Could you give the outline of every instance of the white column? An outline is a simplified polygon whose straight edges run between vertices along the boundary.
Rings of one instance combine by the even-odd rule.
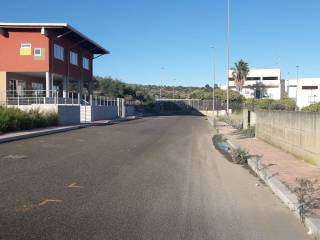
[[[50,72],[46,72],[46,97],[50,97],[52,94],[51,89],[52,91],[52,74]]]
[[[68,88],[69,82],[67,77],[65,76],[64,75],[63,84],[63,98],[68,98],[69,96],[68,92]]]

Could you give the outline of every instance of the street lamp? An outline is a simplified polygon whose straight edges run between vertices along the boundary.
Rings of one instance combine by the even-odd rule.
[[[213,93],[212,102],[213,105],[212,110],[212,115],[213,127],[215,124],[215,118],[214,114],[215,110],[215,90],[214,92],[215,88],[216,74],[215,59],[215,47],[213,46],[211,47],[213,51],[213,90],[212,95]]]
[[[160,89],[160,95],[159,93],[160,96],[160,100],[162,97],[162,78],[161,76]],[[161,70],[163,71],[166,69],[163,67],[161,67]]]
[[[227,87],[226,91],[227,97],[227,115],[229,119],[229,77],[230,59],[230,0],[227,0]]]
[[[298,85],[299,81],[299,67],[297,64],[296,69],[297,78],[296,81],[296,112],[299,108],[298,107],[298,91],[299,83]]]
[[[173,96],[172,94],[173,98],[174,100],[175,98],[175,88],[173,83]],[[176,78],[173,79],[173,80],[175,84]]]

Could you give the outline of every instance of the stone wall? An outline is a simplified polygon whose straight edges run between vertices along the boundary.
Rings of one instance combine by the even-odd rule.
[[[276,111],[256,110],[256,137],[257,137],[290,153],[291,153],[304,160],[312,162],[320,165],[320,114],[314,113],[296,112]]]

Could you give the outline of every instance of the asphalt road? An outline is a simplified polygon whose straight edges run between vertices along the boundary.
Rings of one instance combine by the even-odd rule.
[[[0,239],[100,239],[142,239],[149,240],[154,239],[173,240],[181,239],[250,240],[297,240],[308,239],[302,226],[266,186],[255,187],[258,180],[245,169],[229,162],[213,148],[211,137],[213,133],[207,121],[201,117],[181,116],[171,117],[152,117],[110,126],[95,127],[4,144],[0,144]]]

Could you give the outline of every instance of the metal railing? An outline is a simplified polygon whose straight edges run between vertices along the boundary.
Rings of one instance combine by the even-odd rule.
[[[60,91],[50,90],[52,91],[40,90],[23,90],[19,91],[15,90],[16,91],[8,90],[10,91],[0,92],[0,105],[21,105],[44,104],[67,105],[83,105],[106,106],[117,106],[117,98],[111,98],[107,96],[99,95],[95,95],[81,94],[77,92],[71,91],[64,93]]]

